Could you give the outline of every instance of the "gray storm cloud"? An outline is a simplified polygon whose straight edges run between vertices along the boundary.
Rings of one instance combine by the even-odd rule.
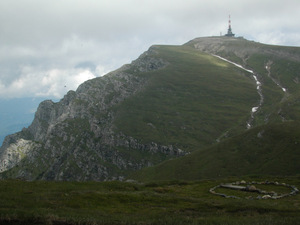
[[[66,0],[62,1],[38,0],[0,0],[0,35],[0,98],[11,98],[43,96],[49,98],[60,98],[70,89],[76,89],[79,84],[88,79],[101,76],[110,71],[136,58],[153,44],[182,44],[196,37],[216,35],[226,32],[228,14],[232,15],[232,22],[233,32],[240,36],[253,40],[270,44],[293,45],[300,46],[299,19],[300,1],[296,0],[275,1],[271,0],[226,0],[222,1],[216,0],[103,0]]]

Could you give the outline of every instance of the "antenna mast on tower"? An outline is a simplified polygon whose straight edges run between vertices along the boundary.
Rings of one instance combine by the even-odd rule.
[[[233,37],[236,35],[232,33],[231,24],[231,18],[229,14],[229,18],[228,25],[229,23],[227,34],[225,34],[225,36],[232,37]]]

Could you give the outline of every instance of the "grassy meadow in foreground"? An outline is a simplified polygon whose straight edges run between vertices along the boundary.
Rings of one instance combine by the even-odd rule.
[[[233,193],[243,199],[229,199],[210,194],[209,189],[221,183],[237,181],[242,178],[232,178],[228,179],[195,181],[194,182],[164,181],[141,184],[124,182],[104,182],[100,183],[94,182],[51,182],[39,181],[29,182],[13,180],[0,180],[0,224],[240,224],[300,224],[300,195],[285,198],[277,200],[245,200],[245,193],[239,192]],[[300,186],[300,176],[291,178],[269,179],[280,182],[285,182],[292,185]],[[243,177],[248,181],[255,180],[260,182],[264,179]],[[281,188],[281,192],[289,192],[289,189],[285,190]]]

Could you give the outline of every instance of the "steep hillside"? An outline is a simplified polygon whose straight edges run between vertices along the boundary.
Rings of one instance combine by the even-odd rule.
[[[215,54],[237,63],[249,69],[253,70],[261,84],[263,100],[262,104],[255,117],[254,125],[260,125],[269,122],[275,122],[291,120],[300,120],[300,107],[299,103],[300,99],[300,72],[300,47],[291,47],[267,45],[254,42],[251,42],[241,38],[227,38],[227,39],[216,37],[214,38],[198,38],[191,41],[186,44],[200,50],[211,54]]]
[[[186,46],[156,46],[159,56],[168,62],[168,66],[162,70],[156,71],[147,75],[152,77],[148,82],[147,87],[144,91],[126,100],[115,107],[116,115],[116,122],[117,130],[139,139],[144,143],[155,141],[155,142],[174,145],[188,152],[196,150],[215,143],[217,139],[226,133],[236,133],[246,128],[246,121],[250,118],[251,109],[259,99],[255,86],[255,82],[249,74],[227,63],[220,60],[215,57]]]
[[[300,123],[300,90],[299,86],[300,72],[300,48],[292,47],[271,46],[253,42],[240,38],[225,38],[215,37],[213,38],[198,38],[187,43],[186,46],[192,46],[201,51],[218,56],[237,64],[249,70],[253,71],[253,75],[257,78],[258,89],[261,99],[252,115],[252,126],[254,128],[223,142],[206,149],[201,149],[191,154],[177,160],[171,160],[152,168],[148,168],[137,173],[133,177],[140,180],[152,180],[185,179],[190,180],[215,177],[249,175],[247,174],[292,175],[299,174],[300,169],[298,163],[300,159]]]
[[[207,149],[196,151],[184,157],[167,161],[157,166],[144,169],[131,176],[133,178],[141,181],[164,180],[197,180],[207,178],[215,178],[233,176],[255,175],[259,176],[264,175],[282,176],[287,175],[300,175],[300,122],[284,122],[284,123],[260,126],[249,130],[244,133],[228,139]]]
[[[153,46],[132,63],[102,77],[84,82],[75,92],[70,90],[60,102],[45,101],[41,103],[30,126],[18,133],[6,137],[0,151],[0,168],[2,178],[12,178],[19,177],[31,180],[39,179],[58,180],[100,180],[123,179],[132,172],[146,167],[155,165],[174,157],[197,154],[212,145],[244,132],[248,128],[267,123],[299,120],[299,88],[298,83],[299,49],[264,45],[237,38],[212,37],[196,39],[182,46]]]

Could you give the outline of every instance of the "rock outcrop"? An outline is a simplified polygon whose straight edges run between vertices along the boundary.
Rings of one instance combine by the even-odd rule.
[[[41,103],[30,126],[15,134],[6,137],[0,150],[0,178],[20,178],[30,180],[42,179],[51,180],[122,180],[138,169],[158,164],[162,165],[146,175],[147,179],[156,174],[163,175],[163,179],[178,179],[179,174],[184,180],[190,169],[183,173],[182,168],[204,166],[195,179],[201,179],[205,176],[221,172],[225,174],[236,173],[235,166],[232,170],[232,161],[240,161],[240,173],[264,171],[268,174],[280,173],[290,175],[299,170],[296,156],[299,142],[298,126],[290,123],[300,121],[299,100],[299,72],[300,52],[298,48],[263,45],[240,38],[222,37],[197,38],[181,46],[153,46],[136,60],[102,77],[87,81],[80,85],[76,91],[69,91],[58,103],[48,100]],[[269,160],[269,153],[266,153],[265,143],[271,145],[274,155],[283,154],[277,162],[284,166],[284,173],[277,164],[274,168],[266,165],[265,160]],[[264,126],[255,132],[255,142],[252,138],[252,132],[244,133],[246,122],[253,129],[258,126]],[[198,152],[180,160],[167,160],[189,153]],[[281,145],[272,144],[282,137],[287,137]],[[284,121],[284,130],[272,125]],[[233,137],[229,145],[220,143],[229,137]],[[220,170],[208,163],[217,160]],[[229,152],[220,159],[219,154],[225,151]],[[216,143],[220,142],[216,147],[208,148]],[[295,163],[286,164],[287,159]],[[204,150],[212,149],[215,153]],[[275,138],[274,133],[281,135]],[[211,55],[218,55],[219,59]]]
[[[62,100],[56,103],[49,100],[43,102],[39,105],[32,124],[27,128],[16,134],[7,136],[0,151],[0,171],[5,172],[1,177],[14,177],[32,180],[36,179],[59,180],[103,180],[122,179],[127,172],[149,166],[154,164],[152,155],[156,155],[155,160],[184,155],[183,151],[173,146],[167,146],[156,143],[142,143],[132,137],[114,131],[114,121],[115,113],[112,108],[129,97],[138,94],[147,84],[147,76],[139,76],[139,74],[154,71],[166,67],[168,63],[157,57],[155,47],[152,47],[129,65],[125,65],[119,69],[102,77],[90,80],[80,85],[76,91],[69,91]],[[152,157],[134,157],[135,154],[148,155]]]

